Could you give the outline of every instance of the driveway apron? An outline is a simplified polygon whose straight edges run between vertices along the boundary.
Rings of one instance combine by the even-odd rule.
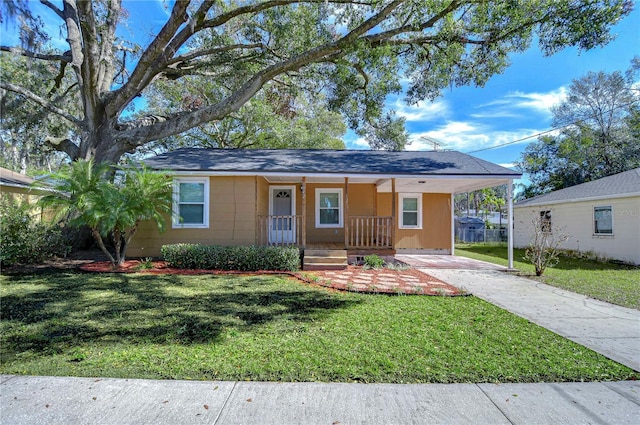
[[[480,261],[467,259],[459,260],[459,257],[420,255],[402,255],[397,258],[440,280],[467,291],[484,300],[537,324],[635,370],[640,372],[640,311],[614,305],[508,273],[505,268]]]

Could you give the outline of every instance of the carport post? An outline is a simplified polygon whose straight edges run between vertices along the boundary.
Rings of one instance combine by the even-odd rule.
[[[508,207],[508,268],[513,270],[513,232],[514,228],[513,223],[513,180],[511,179],[507,183]]]

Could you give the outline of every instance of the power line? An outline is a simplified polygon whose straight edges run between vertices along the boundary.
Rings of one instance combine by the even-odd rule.
[[[586,120],[595,118],[596,114],[594,114],[583,119],[559,126],[553,128],[533,135],[528,136],[512,141],[489,147],[475,150],[466,153],[473,153],[499,148],[518,143],[532,138],[536,138],[540,136],[560,130],[577,124],[586,121]],[[612,108],[604,113],[609,113],[621,108],[627,107],[632,105],[640,100],[634,100],[634,101]]]

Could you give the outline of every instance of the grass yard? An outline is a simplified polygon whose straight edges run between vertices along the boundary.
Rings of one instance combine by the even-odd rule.
[[[0,374],[17,374],[177,379],[372,382],[514,382],[640,379],[640,374],[474,297],[391,296],[333,292],[277,276],[187,276],[167,275],[85,274],[61,272],[49,274],[0,277],[1,312],[0,331]]]
[[[561,257],[559,262],[555,267],[546,269],[542,277],[536,277],[534,267],[523,259],[525,249],[514,249],[514,267],[547,284],[585,295],[597,299],[619,305],[640,310],[640,268],[636,267],[569,257]],[[457,244],[455,250],[456,255],[472,258],[507,266],[507,250],[506,245],[498,244]]]

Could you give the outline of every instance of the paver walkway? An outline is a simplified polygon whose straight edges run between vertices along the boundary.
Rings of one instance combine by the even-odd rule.
[[[296,276],[308,282],[335,289],[354,292],[371,293],[405,294],[452,296],[457,295],[464,295],[463,291],[430,275],[415,269],[400,270],[384,269],[367,269],[357,266],[350,266],[345,270],[331,270],[296,273]]]

